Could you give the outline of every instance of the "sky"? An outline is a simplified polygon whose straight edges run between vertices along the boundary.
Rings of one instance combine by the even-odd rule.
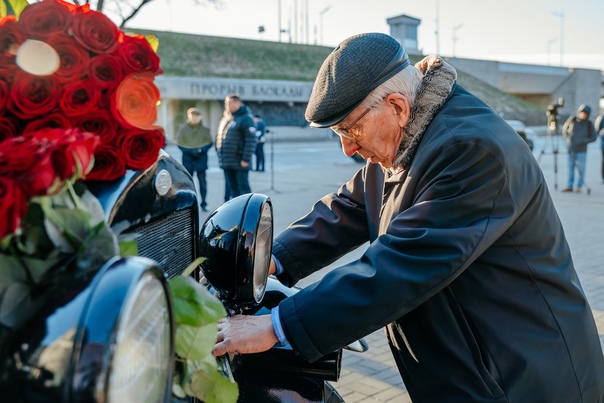
[[[390,33],[388,18],[404,14],[421,20],[418,30],[418,45],[423,54],[437,54],[465,58],[604,70],[604,0],[368,0],[213,0],[151,0],[126,27],[271,41],[278,41],[334,47],[349,36],[365,32]],[[264,26],[264,33],[259,33],[259,26]],[[280,28],[288,32],[279,34]]]

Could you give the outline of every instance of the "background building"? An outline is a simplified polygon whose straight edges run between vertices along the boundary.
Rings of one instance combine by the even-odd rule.
[[[281,134],[292,128],[297,130],[308,127],[304,114],[315,77],[323,61],[333,49],[330,47],[218,37],[156,31],[143,31],[159,39],[159,53],[164,74],[155,79],[161,93],[161,103],[159,107],[159,123],[165,128],[168,138],[173,135],[177,127],[186,120],[186,110],[194,105],[204,112],[204,122],[215,133],[224,109],[224,97],[231,93],[238,93],[253,112],[262,115],[267,124]],[[547,125],[547,105],[563,97],[566,105],[559,109],[561,120],[575,113],[580,104],[588,102],[596,111],[604,92],[602,72],[597,70],[508,63],[450,57],[445,59],[458,70],[458,82],[479,97],[505,118],[521,120],[530,125]],[[424,57],[417,41],[417,28],[422,21],[405,14],[387,19],[391,27],[391,35],[405,45],[413,64]],[[308,130],[315,135],[330,136],[330,131]]]

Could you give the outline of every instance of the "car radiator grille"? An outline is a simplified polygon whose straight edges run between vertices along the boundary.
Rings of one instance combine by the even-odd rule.
[[[185,268],[194,260],[194,247],[193,208],[186,209],[177,211],[164,218],[135,227],[127,232],[137,234],[138,252],[139,256],[147,257],[157,262],[166,275],[171,278],[182,273]]]

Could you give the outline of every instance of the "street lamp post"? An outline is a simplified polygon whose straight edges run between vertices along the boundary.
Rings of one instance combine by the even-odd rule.
[[[547,64],[550,65],[550,46],[558,40],[558,38],[553,38],[549,40],[547,44]]]
[[[320,44],[323,45],[323,15],[331,9],[331,5],[330,5],[326,7],[319,13],[320,19]]]
[[[560,66],[563,66],[564,44],[564,20],[565,14],[562,12],[552,12],[551,14],[555,16],[560,18]]]
[[[278,0],[278,26],[279,32],[278,34],[279,42],[281,42],[281,34],[283,33],[282,24],[282,19],[281,4],[281,0]]]
[[[463,27],[464,25],[463,23],[457,25],[452,28],[452,56],[455,57],[455,44],[457,40],[456,31]]]

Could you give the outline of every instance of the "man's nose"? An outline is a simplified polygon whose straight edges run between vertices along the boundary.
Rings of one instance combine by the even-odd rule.
[[[350,156],[354,155],[356,151],[360,148],[356,142],[352,140],[340,136],[340,140],[342,145],[342,150],[345,155],[350,157]]]

